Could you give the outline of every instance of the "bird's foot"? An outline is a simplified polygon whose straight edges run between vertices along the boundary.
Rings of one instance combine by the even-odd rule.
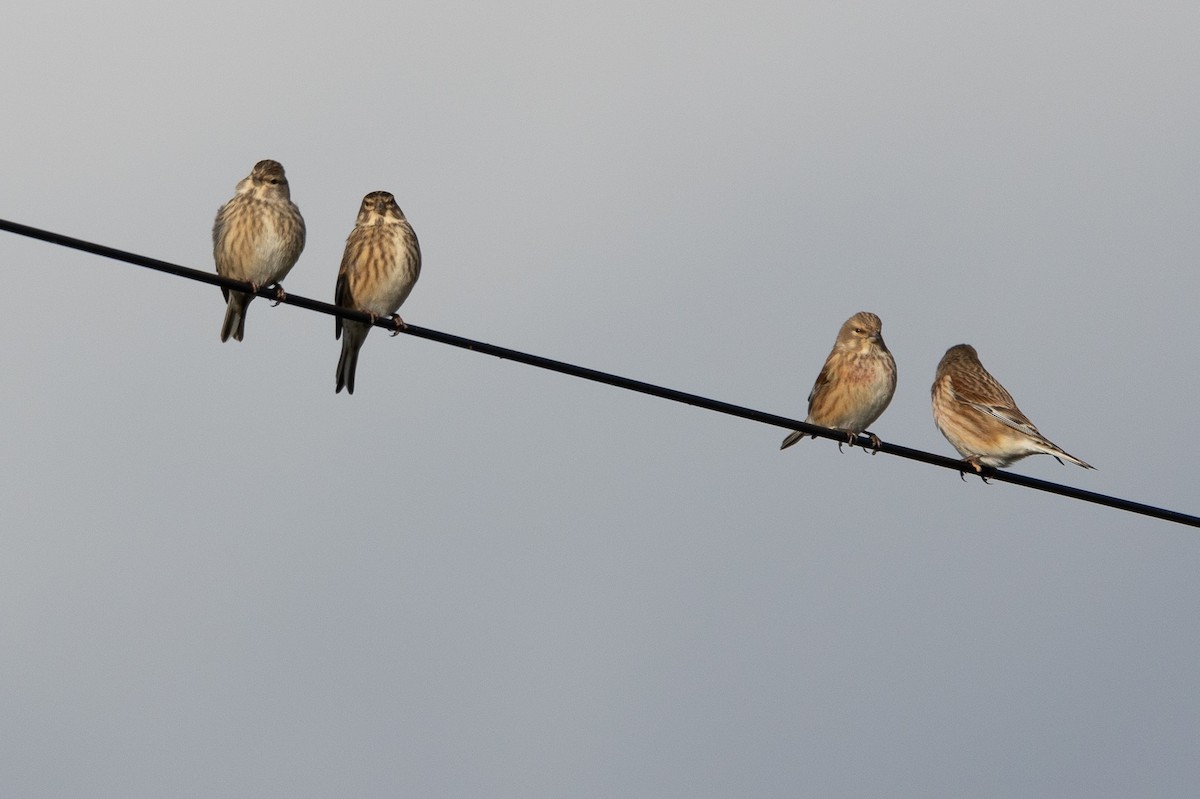
[[[393,327],[393,331],[391,334],[393,337],[399,334],[403,330],[407,329],[407,325],[397,312],[397,314],[392,314],[391,319]]]
[[[875,455],[879,452],[882,442],[880,438],[875,434],[865,430],[863,434],[870,440],[870,454]]]
[[[980,478],[986,484],[991,484],[987,477],[983,472],[983,465],[973,456],[964,459],[962,462],[964,466],[969,466]],[[965,482],[965,469],[959,468],[960,478]]]
[[[268,288],[274,287],[274,296],[272,304],[272,308],[282,303],[286,298],[286,293],[280,283],[276,282],[268,285]]]

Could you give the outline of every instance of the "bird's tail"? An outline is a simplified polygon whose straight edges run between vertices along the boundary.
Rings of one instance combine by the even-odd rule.
[[[226,312],[220,333],[221,341],[226,342],[231,336],[237,341],[242,341],[244,334],[245,316],[248,305],[254,295],[234,291],[229,293]]]
[[[341,352],[336,371],[336,388],[335,393],[340,393],[344,387],[350,395],[354,393],[356,368],[359,352],[365,340],[369,327],[354,322],[347,322],[343,324]]]
[[[1094,469],[1096,468],[1087,463],[1066,452],[1052,443],[1047,441],[1047,454],[1050,454],[1062,463],[1063,459],[1070,461],[1086,469]]]
[[[793,431],[783,440],[780,446],[780,450],[786,449],[799,441],[807,435],[807,434],[800,431]]]

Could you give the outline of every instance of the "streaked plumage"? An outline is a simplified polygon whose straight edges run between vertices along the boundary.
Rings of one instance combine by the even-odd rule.
[[[420,274],[421,256],[417,237],[391,193],[378,191],[364,196],[354,228],[348,237],[335,288],[335,304],[368,313],[375,317],[393,315],[398,328],[404,325],[396,313],[411,291]],[[345,388],[353,395],[358,354],[370,329],[368,324],[339,318],[335,319],[335,335],[343,340],[336,375],[336,393]]]
[[[895,362],[881,335],[881,319],[873,313],[859,311],[842,325],[833,348],[826,360],[809,394],[807,422],[819,426],[846,431],[852,441],[854,436],[864,432],[887,408],[895,392],[897,377]],[[782,441],[780,450],[793,445],[807,434],[795,430]]]
[[[940,431],[977,473],[984,466],[1003,468],[1020,459],[1033,454],[1049,454],[1061,462],[1064,458],[1088,470],[1093,467],[1063,450],[1045,438],[1018,407],[1009,393],[982,365],[974,348],[964,343],[949,348],[939,363],[931,391],[934,420]]]
[[[272,160],[262,160],[255,165],[250,175],[238,183],[234,197],[218,210],[213,229],[213,248],[216,270],[219,275],[253,284],[256,288],[281,282],[293,267],[304,248],[306,233],[304,221],[297,207],[290,199],[289,185],[282,165]],[[238,341],[243,340],[246,310],[255,295],[221,288],[228,305],[219,337],[224,342],[231,336]]]

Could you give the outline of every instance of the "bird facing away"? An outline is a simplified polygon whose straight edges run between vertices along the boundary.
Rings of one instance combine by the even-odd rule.
[[[983,367],[974,348],[964,343],[950,348],[939,362],[931,391],[933,416],[938,429],[976,472],[981,472],[983,466],[1002,468],[1028,455],[1045,454],[1053,456],[1062,464],[1063,458],[1089,470],[1093,467],[1063,450],[1045,438],[1019,408],[1007,390]]]
[[[273,160],[262,160],[255,165],[251,173],[237,184],[235,195],[218,210],[213,229],[213,250],[217,273],[222,276],[251,283],[257,289],[265,285],[279,284],[294,266],[304,248],[306,235],[305,224],[297,207],[290,199],[289,185],[282,165]],[[256,295],[221,287],[228,306],[219,336],[223,343],[231,336],[238,341],[243,341],[246,309]],[[278,294],[282,300],[282,287],[278,286]]]
[[[807,423],[848,432],[850,443],[883,413],[894,395],[897,379],[896,364],[881,335],[882,324],[878,316],[869,312],[859,312],[847,320],[840,329],[836,341],[819,374],[808,397]],[[808,434],[795,430],[782,441],[780,450],[792,445]],[[877,443],[878,437],[869,434]]]
[[[406,325],[396,313],[410,293],[420,274],[421,257],[417,236],[390,192],[376,191],[364,196],[353,230],[348,237],[336,284],[334,301],[336,305],[368,313],[373,318],[391,315],[397,331]],[[335,317],[335,337],[343,339],[336,375],[336,394],[345,387],[350,395],[354,392],[356,366],[359,352],[370,329],[366,323]]]

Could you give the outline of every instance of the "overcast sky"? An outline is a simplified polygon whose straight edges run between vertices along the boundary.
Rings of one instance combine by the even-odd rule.
[[[249,308],[244,343],[219,343],[223,306],[218,289],[4,233],[0,235],[0,401],[5,417],[0,503],[0,795],[8,797],[266,797],[1193,796],[1200,781],[1200,531],[1074,501],[809,439],[779,453],[784,431],[408,337],[372,333],[360,356],[355,396],[333,393],[338,348],[331,318],[259,300]],[[1200,6],[1192,2],[781,3],[585,2],[328,4],[211,2],[188,8],[121,1],[11,4],[0,27],[5,149],[0,217],[208,270],[213,216],[258,159],[282,161],[308,228],[308,246],[285,285],[290,292],[331,301],[342,247],[364,193],[392,191],[420,237],[425,268],[402,313],[409,322],[797,418],[841,323],[860,309],[878,313],[899,368],[898,394],[873,430],[888,442],[954,455],[931,421],[928,387],[945,348],[967,342],[1045,434],[1098,471],[1031,457],[1014,471],[1196,514],[1200,170]]]

